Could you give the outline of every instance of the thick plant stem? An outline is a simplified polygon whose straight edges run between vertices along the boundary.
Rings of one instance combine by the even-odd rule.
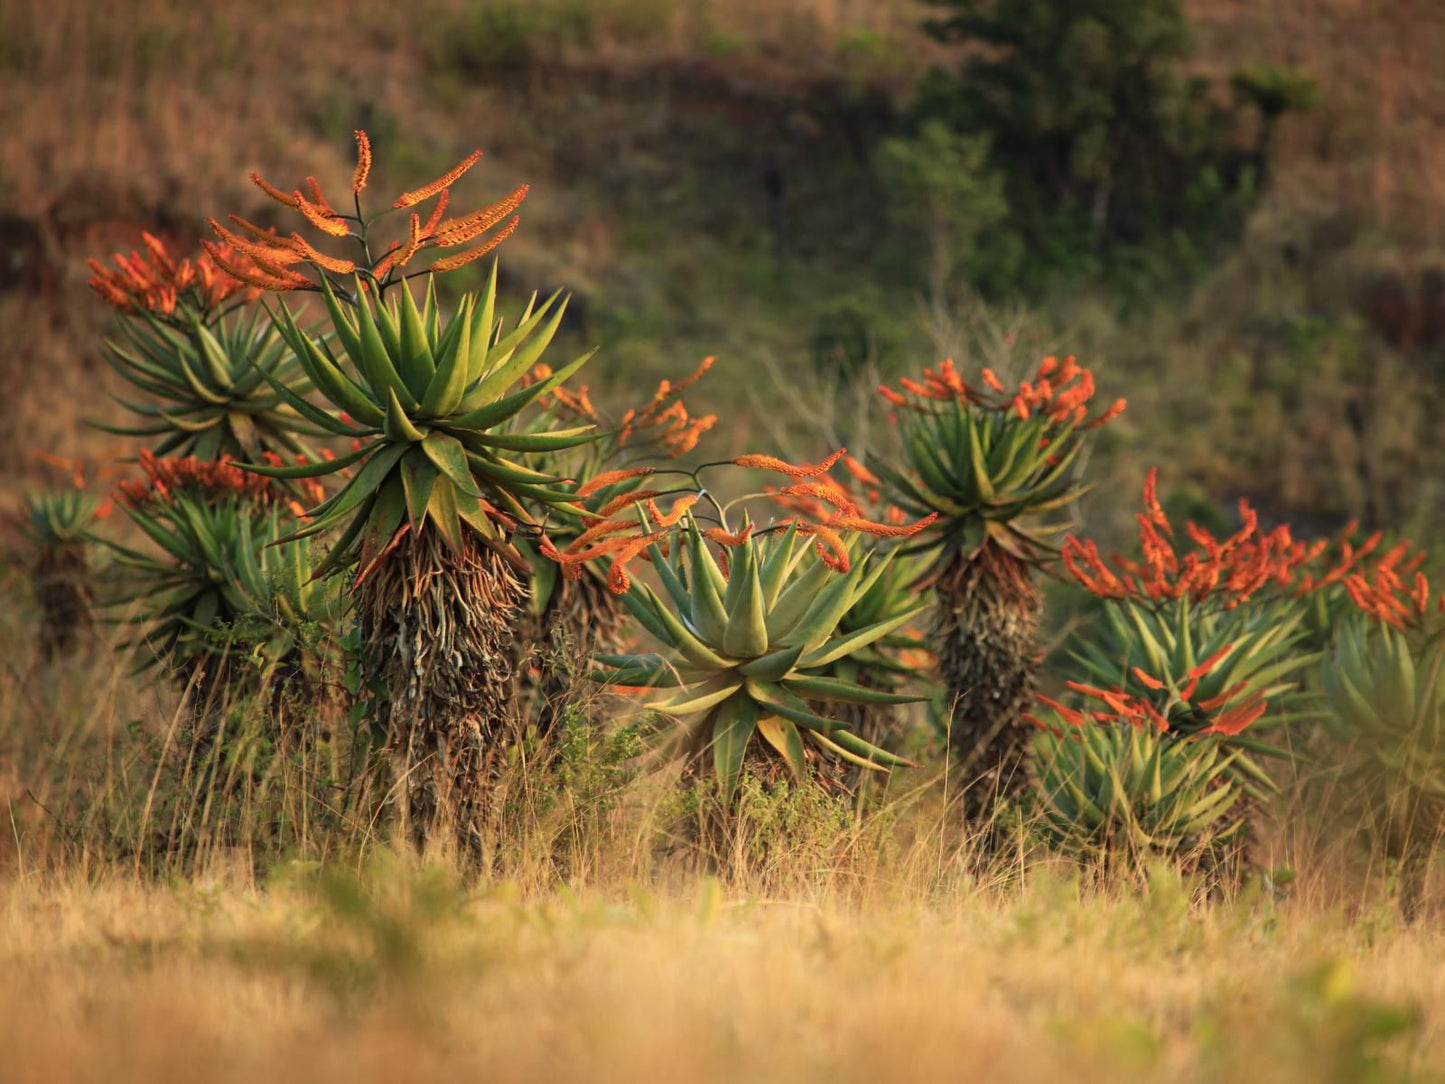
[[[1032,705],[1036,688],[1041,601],[1027,564],[988,541],[972,558],[959,558],[942,571],[936,585],[939,602],[934,631],[942,674],[949,690],[952,713],[950,742],[956,754],[967,818],[987,823],[998,803],[1019,793],[1026,784],[1025,759],[1029,730],[1023,717]]]
[[[78,546],[64,545],[45,548],[41,551],[32,570],[33,589],[41,614],[38,643],[41,661],[47,662],[74,649],[78,641],[88,633],[92,625],[92,602],[89,571],[84,554]]]
[[[575,581],[559,579],[536,623],[535,643],[540,648],[538,694],[541,701],[538,716],[540,732],[545,736],[554,729],[559,715],[577,689],[585,683],[590,657],[594,653],[620,653],[623,649],[626,619],[623,607],[602,581],[587,570]]]
[[[525,589],[507,559],[465,530],[463,551],[455,552],[432,530],[406,534],[356,590],[366,676],[388,692],[377,708],[395,778],[395,800],[403,835],[417,846],[449,838],[469,860],[479,856],[493,786],[507,749],[520,735],[520,722],[512,712],[514,628]]]

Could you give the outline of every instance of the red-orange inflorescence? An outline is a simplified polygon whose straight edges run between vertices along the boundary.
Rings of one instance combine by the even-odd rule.
[[[221,239],[250,258],[251,266],[239,264],[209,248],[219,265],[258,290],[279,292],[320,288],[320,276],[361,274],[364,288],[384,286],[395,279],[421,251],[481,241],[475,247],[434,261],[427,270],[441,272],[459,268],[494,250],[516,229],[519,220],[512,214],[528,193],[525,185],[479,211],[452,219],[443,219],[453,185],[477,162],[482,154],[478,150],[431,183],[404,193],[391,204],[394,209],[407,209],[439,196],[425,222],[415,212],[405,218],[406,236],[388,243],[369,235],[360,247],[363,260],[350,259],[321,251],[296,234],[284,239],[231,217],[254,238],[242,249],[235,236],[212,219],[211,225]],[[286,192],[254,172],[250,178],[266,194],[288,208],[298,211],[311,227],[334,239],[362,241],[360,214],[337,210],[326,198],[316,177],[306,177],[305,187]],[[356,130],[357,160],[350,182],[356,199],[369,183],[373,152],[367,132]],[[500,225],[500,229],[483,239],[482,235]],[[312,273],[301,273],[308,264]]]
[[[1144,487],[1144,512],[1137,516],[1141,559],[1133,560],[1114,554],[1106,562],[1093,542],[1069,536],[1063,546],[1064,565],[1073,578],[1097,597],[1147,599],[1155,602],[1186,597],[1196,604],[1210,600],[1232,609],[1267,591],[1296,598],[1337,585],[1361,611],[1398,628],[1419,621],[1431,610],[1430,582],[1419,570],[1427,555],[1404,540],[1376,558],[1383,536],[1376,531],[1357,546],[1352,541],[1359,528],[1352,522],[1335,541],[1320,539],[1309,543],[1295,539],[1287,523],[1263,532],[1254,509],[1244,499],[1239,502],[1240,529],[1222,540],[1192,521],[1186,525],[1189,547],[1181,546],[1157,496],[1157,470],[1150,469]]]
[[[1054,357],[1044,358],[1032,381],[1024,380],[1011,393],[992,369],[981,370],[981,387],[972,386],[961,377],[952,359],[946,359],[935,368],[925,368],[921,380],[906,378],[899,379],[900,392],[885,385],[878,387],[879,394],[891,405],[925,413],[933,409],[929,403],[960,401],[989,409],[1012,413],[1023,421],[1039,413],[1046,414],[1053,425],[1094,428],[1113,420],[1125,409],[1126,401],[1120,398],[1099,414],[1091,415],[1095,390],[1093,374],[1070,356],[1061,361]]]
[[[189,456],[181,458],[162,458],[143,450],[137,458],[145,479],[121,481],[117,487],[119,499],[128,506],[135,508],[156,504],[169,504],[180,494],[198,496],[210,502],[228,498],[237,498],[268,506],[286,503],[287,497],[271,479],[235,467],[227,456],[214,461]]]
[[[261,291],[231,272],[233,267],[256,272],[255,263],[228,245],[217,246],[221,259],[210,251],[196,257],[174,258],[164,243],[150,233],[142,233],[144,253],[133,250],[128,254],[116,253],[111,257],[118,270],[110,270],[93,258],[87,263],[93,273],[88,285],[106,302],[125,314],[148,313],[162,319],[184,316],[177,309],[187,309],[205,321],[227,301],[238,294],[245,300],[253,300]]]
[[[1165,733],[1178,729],[1171,723],[1169,713],[1176,707],[1182,707],[1189,713],[1193,726],[1185,732],[1191,738],[1213,734],[1228,737],[1237,736],[1263,716],[1268,708],[1267,698],[1261,689],[1247,695],[1247,683],[1240,683],[1213,697],[1197,701],[1193,699],[1200,680],[1209,674],[1232,649],[1233,645],[1226,646],[1188,672],[1186,685],[1176,692],[1163,681],[1135,667],[1135,676],[1150,693],[1133,696],[1117,686],[1107,689],[1084,683],[1071,681],[1066,684],[1071,690],[1102,705],[1101,709],[1085,711],[1074,709],[1042,694],[1037,699],[1071,727],[1078,728],[1096,724],[1133,726]],[[1027,715],[1028,720],[1041,728],[1047,725],[1034,715]],[[1198,726],[1197,719],[1206,719],[1205,725]]]

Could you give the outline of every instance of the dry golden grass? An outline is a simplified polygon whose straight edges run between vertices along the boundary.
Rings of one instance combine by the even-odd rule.
[[[1145,896],[1093,895],[1043,873],[1004,893],[962,884],[915,902],[838,903],[825,895],[780,899],[727,894],[707,880],[663,895],[639,886],[525,897],[507,883],[462,891],[443,870],[408,871],[393,864],[358,880],[283,878],[265,892],[219,880],[167,888],[122,881],[13,880],[0,887],[0,1075],[11,1082],[305,1079],[317,1081],[484,1079],[503,1081],[1046,1081],[1340,1081],[1436,1079],[1445,1067],[1445,938],[1437,927],[1401,929],[1385,914],[1347,924],[1339,914],[1261,899],[1194,909],[1167,878]]]

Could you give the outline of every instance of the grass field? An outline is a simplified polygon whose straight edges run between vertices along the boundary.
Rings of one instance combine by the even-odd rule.
[[[505,882],[461,891],[444,870],[389,870],[322,884],[283,871],[266,891],[220,877],[172,887],[42,878],[11,880],[0,897],[0,1030],[6,1080],[439,1080],[470,1076],[506,1081],[775,1080],[1401,1081],[1438,1079],[1445,1068],[1445,945],[1437,928],[1402,929],[1385,909],[1353,917],[1299,898],[1278,905],[1263,897],[1193,909],[1177,882],[1163,876],[1147,895],[1094,893],[1040,870],[1020,884],[992,889],[944,876],[934,893],[902,901],[886,887],[858,902],[823,891],[781,898],[723,891],[714,883],[528,894]]]

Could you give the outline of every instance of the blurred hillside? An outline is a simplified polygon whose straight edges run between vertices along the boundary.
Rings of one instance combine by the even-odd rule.
[[[850,372],[915,368],[946,352],[1005,365],[1055,351],[1076,353],[1096,368],[1106,395],[1128,395],[1132,407],[1095,464],[1104,493],[1129,493],[1149,462],[1204,501],[1248,493],[1268,512],[1322,524],[1351,515],[1421,530],[1441,517],[1445,436],[1436,422],[1445,389],[1445,5],[1428,0],[1194,0],[1192,71],[1221,79],[1253,62],[1307,70],[1321,91],[1317,107],[1282,119],[1265,191],[1238,239],[1190,279],[1130,293],[1080,278],[1018,297],[992,292],[985,303],[957,282],[945,308],[924,304],[917,244],[898,232],[897,196],[880,178],[878,147],[904,130],[913,92],[929,66],[956,67],[960,53],[921,34],[924,6],[901,0],[376,0],[207,6],[161,0],[6,0],[0,7],[0,488],[34,482],[32,449],[100,455],[112,440],[81,425],[82,417],[115,417],[103,393],[115,387],[98,351],[109,315],[87,290],[85,258],[133,246],[142,228],[186,244],[205,234],[205,217],[231,212],[282,223],[246,176],[253,168],[288,186],[313,173],[330,192],[347,183],[354,127],[371,131],[383,191],[421,182],[479,145],[488,155],[467,182],[480,200],[530,181],[521,232],[507,246],[503,269],[515,291],[563,285],[575,293],[571,334],[604,345],[598,383],[649,381],[715,353],[727,367],[697,399],[729,420],[717,440],[811,454],[824,444],[868,438],[854,416],[870,382]]]

